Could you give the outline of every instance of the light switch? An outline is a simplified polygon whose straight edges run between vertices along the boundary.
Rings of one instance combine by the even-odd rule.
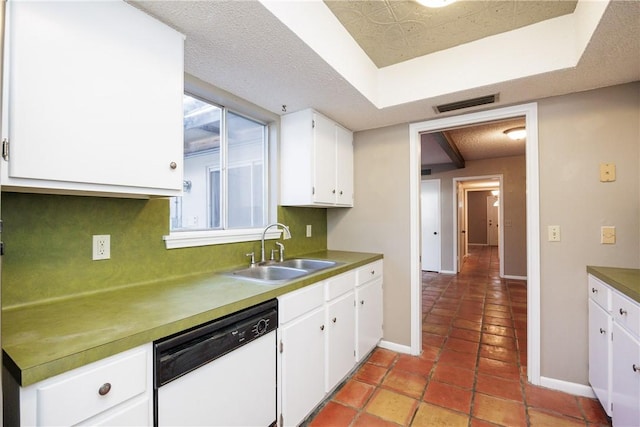
[[[616,234],[615,230],[615,226],[602,226],[601,229],[601,243],[604,244],[615,244]]]
[[[600,166],[600,181],[603,182],[610,182],[615,181],[616,177],[616,171],[615,164],[611,163],[601,163]]]
[[[556,225],[551,225],[553,226],[548,226],[548,241],[553,242],[558,242],[561,240],[560,237],[560,226]]]
[[[312,225],[306,225],[306,237],[312,237]]]

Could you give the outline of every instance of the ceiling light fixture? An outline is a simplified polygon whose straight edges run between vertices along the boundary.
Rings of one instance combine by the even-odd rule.
[[[457,0],[416,0],[416,2],[424,6],[432,8],[437,8],[447,6],[455,2]]]
[[[521,140],[526,138],[526,131],[525,127],[515,127],[517,128],[513,128],[505,130],[504,132],[510,139],[515,140]]]

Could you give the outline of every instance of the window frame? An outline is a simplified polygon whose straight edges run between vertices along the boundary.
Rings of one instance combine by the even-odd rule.
[[[264,125],[265,129],[264,176],[265,182],[263,187],[265,208],[266,224],[278,221],[276,217],[277,209],[276,201],[277,189],[277,143],[279,116],[258,107],[191,76],[185,74],[185,83],[183,93],[190,95],[219,106],[229,112]],[[264,227],[179,231],[172,231],[169,223],[170,233],[163,237],[166,249],[170,249],[255,241],[261,240]],[[281,231],[276,228],[272,228],[265,234],[265,239],[275,239],[280,237]],[[227,204],[227,194],[226,183],[223,195],[223,203]]]

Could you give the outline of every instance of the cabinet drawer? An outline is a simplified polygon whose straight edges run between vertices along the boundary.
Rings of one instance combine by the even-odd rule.
[[[615,321],[637,337],[640,336],[640,305],[637,303],[617,292],[613,292],[612,301],[612,313]]]
[[[590,275],[588,277],[588,287],[589,297],[608,312],[612,311],[611,310],[611,292],[610,288],[594,276]]]
[[[302,288],[287,294],[278,298],[279,304],[278,310],[279,324],[281,325],[320,306],[324,304],[324,281],[320,283]]]
[[[78,423],[117,405],[146,391],[149,382],[147,377],[149,348],[145,347],[111,357],[91,364],[79,369],[60,376],[54,380],[37,385],[38,425],[70,425]]]
[[[351,271],[328,279],[325,283],[325,299],[328,301],[333,299],[348,292],[349,291],[353,290],[356,282],[356,275],[355,271]]]
[[[373,263],[365,265],[357,270],[357,285],[359,286],[372,280],[382,277],[383,273],[383,262],[384,261],[380,260]]]

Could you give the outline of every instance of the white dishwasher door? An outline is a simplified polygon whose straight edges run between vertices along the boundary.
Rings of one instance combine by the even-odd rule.
[[[159,388],[157,392],[158,418],[158,426],[226,426],[263,427],[275,425],[276,417],[276,332],[272,331],[263,336],[193,371]]]

